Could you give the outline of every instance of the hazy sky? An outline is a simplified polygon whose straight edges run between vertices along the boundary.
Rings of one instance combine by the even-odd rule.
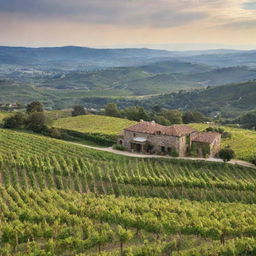
[[[194,48],[222,48],[226,46],[234,48],[256,48],[256,0],[0,0],[0,45],[52,46],[61,45],[76,45],[96,47],[106,46],[110,47],[135,46],[170,47],[169,45],[177,49]]]

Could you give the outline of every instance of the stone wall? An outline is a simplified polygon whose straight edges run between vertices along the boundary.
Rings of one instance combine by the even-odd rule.
[[[161,135],[156,135],[143,133],[127,131],[124,131],[122,141],[123,146],[128,150],[131,151],[131,144],[132,140],[136,137],[141,137],[147,139],[147,142],[154,146],[152,152],[157,153],[162,152],[162,148],[163,146],[166,152],[167,152],[171,150],[173,151],[175,150],[179,155],[180,156],[185,156],[186,154],[187,149],[186,142],[186,136],[180,137]],[[142,152],[145,152],[145,149],[143,148]]]
[[[219,135],[218,138],[216,138],[214,142],[210,145],[210,150],[211,154],[210,152],[210,157],[215,157],[217,155],[221,148],[221,135]]]

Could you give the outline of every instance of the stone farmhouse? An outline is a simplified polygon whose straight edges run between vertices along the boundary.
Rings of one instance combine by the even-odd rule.
[[[169,154],[175,156],[179,156],[183,157],[187,156],[204,157],[214,157],[220,151],[221,136],[219,133],[213,132],[199,132],[189,126],[183,125],[179,125],[165,126],[158,124],[153,121],[152,122],[140,121],[139,123],[124,129],[121,135],[119,135],[118,144],[123,145],[126,150],[133,152],[165,154]]]

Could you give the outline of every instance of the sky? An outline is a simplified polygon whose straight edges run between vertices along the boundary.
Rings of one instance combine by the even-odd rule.
[[[256,49],[256,0],[0,0],[0,45],[37,47],[42,46],[56,46],[73,45],[93,47],[141,47],[160,48],[178,50],[212,49],[221,48],[248,49]]]

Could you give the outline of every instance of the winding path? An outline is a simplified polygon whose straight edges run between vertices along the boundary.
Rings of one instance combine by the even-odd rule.
[[[175,157],[156,155],[150,155],[138,153],[134,153],[126,151],[122,151],[116,150],[111,147],[104,148],[100,147],[91,146],[73,142],[69,142],[69,143],[83,147],[96,150],[101,151],[107,152],[119,155],[130,156],[128,157],[145,158],[156,158],[175,159],[180,159],[196,161],[201,160],[199,161],[218,162],[224,162],[220,159],[216,158],[202,158],[182,157]],[[235,159],[232,160],[227,163],[229,164],[238,165],[246,167],[248,167],[256,169],[256,166],[253,164],[249,162],[244,161]]]

